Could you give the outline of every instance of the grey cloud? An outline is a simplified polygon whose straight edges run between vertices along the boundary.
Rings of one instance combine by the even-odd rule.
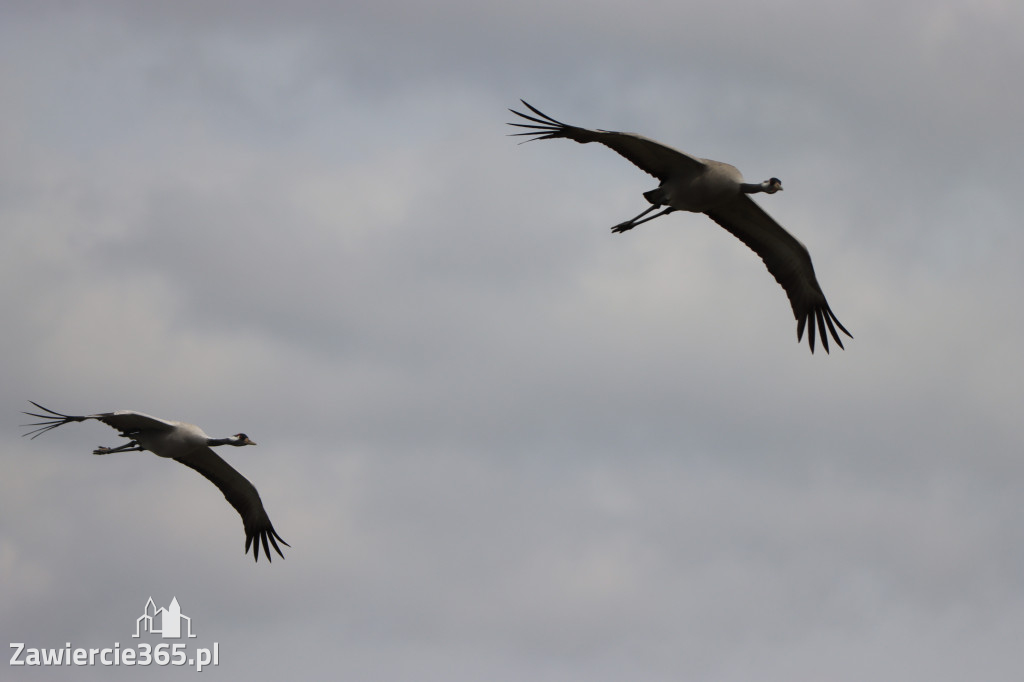
[[[0,36],[5,117],[0,123],[0,304],[6,415],[0,500],[0,629],[8,639],[44,646],[124,644],[146,598],[179,600],[205,640],[222,642],[220,675],[411,679],[1018,679],[1021,625],[1019,524],[1021,278],[1014,188],[1020,165],[1019,9],[990,5],[729,6],[528,4],[176,3],[156,6],[109,2],[73,9],[13,8]],[[779,175],[787,190],[761,203],[809,247],[832,307],[857,338],[829,357],[798,345],[786,297],[752,252],[702,216],[669,216],[622,237],[607,228],[639,210],[653,181],[607,150],[556,141],[517,146],[503,125],[520,96],[571,124],[636,131],[698,154],[735,163],[751,178]],[[99,424],[73,424],[31,442],[18,436],[27,398],[71,413],[127,408],[195,422],[217,435],[246,431],[261,446],[226,455],[258,488],[279,532],[293,545],[285,560],[254,567],[243,555],[238,518],[204,479],[147,453],[93,458],[89,450],[117,437]],[[85,678],[136,673],[100,668],[77,671]]]

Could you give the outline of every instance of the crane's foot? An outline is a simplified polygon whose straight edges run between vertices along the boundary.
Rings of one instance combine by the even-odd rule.
[[[114,448],[103,446],[99,447],[93,451],[93,455],[103,455],[111,453],[131,451],[141,451],[142,447],[135,441],[130,441],[130,442]]]
[[[611,229],[612,233],[622,233],[631,229],[636,225],[631,221],[626,221],[615,226]]]

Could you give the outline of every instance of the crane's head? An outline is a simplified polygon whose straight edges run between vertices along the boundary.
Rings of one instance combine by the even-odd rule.
[[[772,177],[761,185],[765,193],[773,194],[783,190],[781,180],[775,177]]]
[[[227,444],[234,446],[256,445],[256,443],[249,439],[247,435],[243,433],[238,433],[227,439]]]

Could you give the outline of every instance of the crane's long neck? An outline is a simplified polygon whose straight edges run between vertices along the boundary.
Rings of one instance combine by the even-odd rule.
[[[781,181],[777,178],[773,177],[760,183],[740,183],[740,188],[741,192],[749,194],[756,193],[766,193],[773,194],[782,190],[782,186]]]
[[[223,445],[229,445],[237,447],[257,444],[252,441],[243,432],[226,438],[206,438],[206,442],[207,446],[212,447]]]
[[[760,183],[740,183],[740,188],[741,192],[748,194],[767,192],[769,191],[768,184],[769,183],[764,182]]]

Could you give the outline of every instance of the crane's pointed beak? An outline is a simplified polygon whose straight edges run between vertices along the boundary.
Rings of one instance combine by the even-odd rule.
[[[252,445],[254,446],[258,444],[256,443],[247,437],[242,442],[246,445]]]

